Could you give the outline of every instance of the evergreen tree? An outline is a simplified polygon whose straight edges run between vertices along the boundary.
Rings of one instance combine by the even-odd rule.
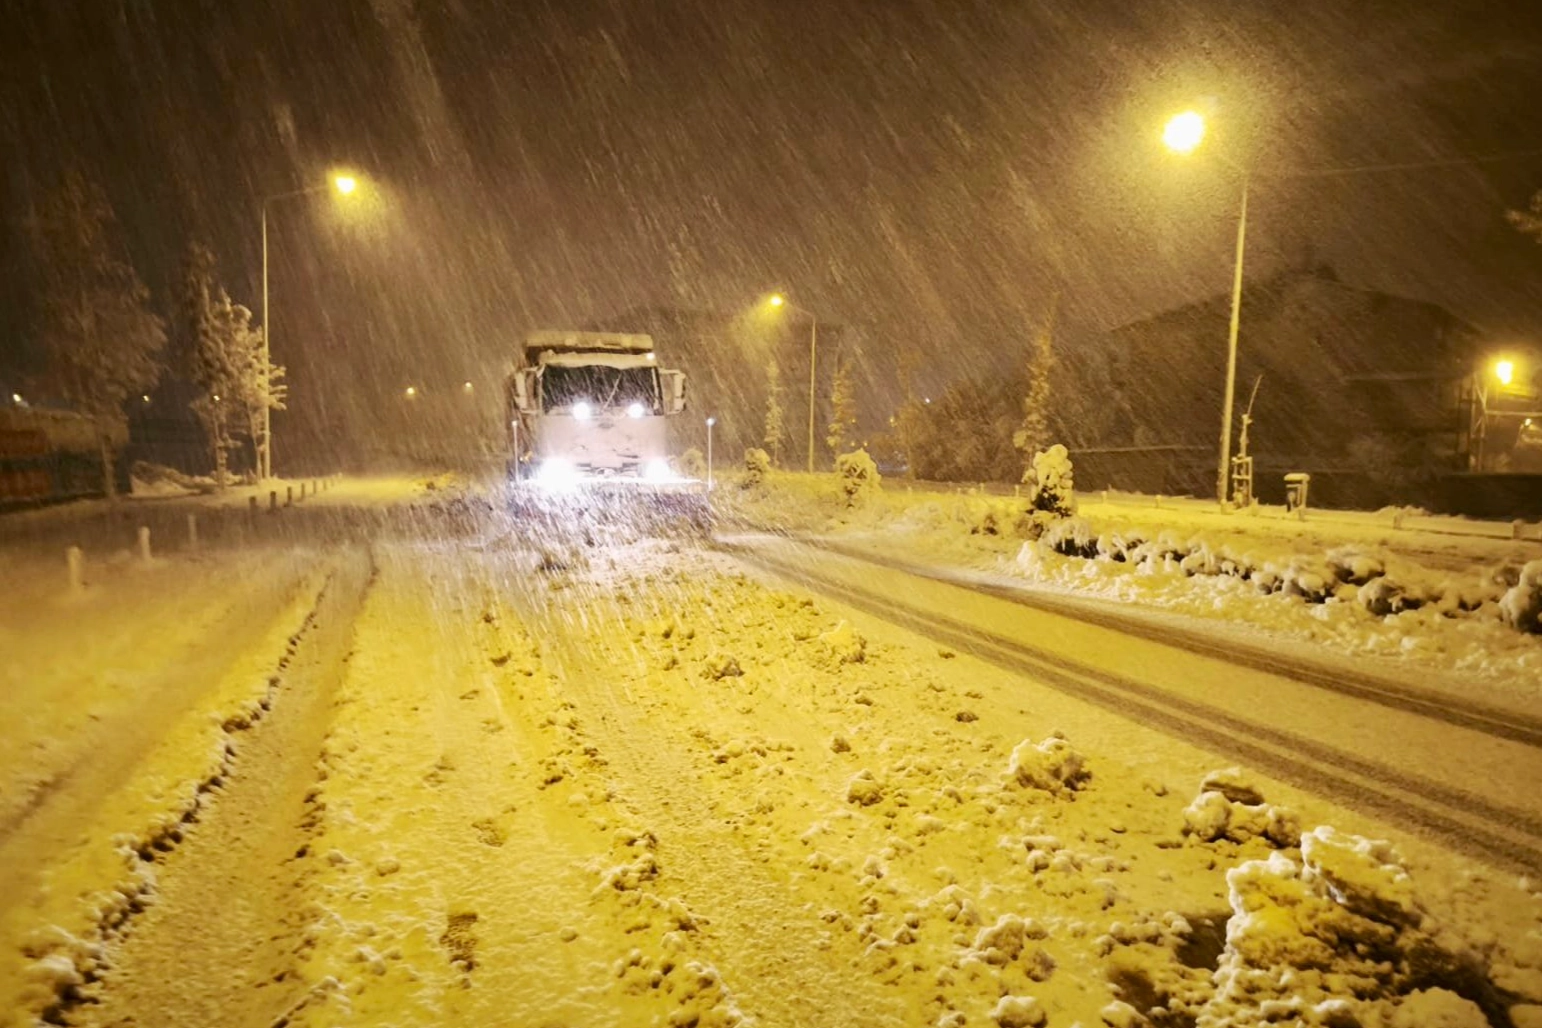
[[[843,358],[838,361],[831,392],[831,415],[826,442],[833,457],[847,452],[855,440],[856,410],[852,370],[852,363],[849,358]]]
[[[1013,435],[1013,444],[1022,456],[1024,480],[1031,474],[1033,456],[1050,445],[1050,417],[1051,381],[1055,360],[1053,344],[1053,332],[1057,305],[1053,302],[1049,312],[1036,334],[1029,354],[1027,366],[1027,387],[1022,406],[1022,421]]]
[[[39,340],[45,353],[44,378],[50,391],[96,421],[106,496],[115,500],[117,491],[113,469],[112,432],[124,422],[123,406],[128,397],[150,391],[160,376],[166,337],[163,320],[149,308],[149,294],[132,265],[117,255],[114,235],[117,220],[101,187],[72,172],[38,208],[29,226],[41,276]]]
[[[773,465],[780,465],[780,453],[785,433],[785,419],[783,403],[783,389],[781,381],[779,363],[773,358],[767,362],[766,371],[768,386],[768,396],[764,422],[763,444],[770,455]]]

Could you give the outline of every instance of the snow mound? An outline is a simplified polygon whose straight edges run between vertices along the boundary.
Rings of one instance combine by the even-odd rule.
[[[1090,776],[1084,757],[1072,747],[1066,739],[1058,735],[1053,735],[1037,744],[1025,739],[1013,748],[1006,773],[1009,781],[1025,788],[1032,788],[1056,794],[1066,791],[1076,791]]]
[[[1214,973],[1214,993],[1196,1013],[1196,1028],[1247,1028],[1284,1022],[1308,1025],[1444,1025],[1456,1028],[1487,1026],[1490,1022],[1477,1004],[1494,993],[1478,955],[1453,944],[1425,914],[1406,869],[1390,844],[1344,833],[1323,825],[1302,837],[1300,862],[1281,852],[1237,866],[1226,874],[1232,914],[1227,924],[1225,947]]]

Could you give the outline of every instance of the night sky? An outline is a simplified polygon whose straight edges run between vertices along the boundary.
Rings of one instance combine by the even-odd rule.
[[[1212,151],[1181,159],[1162,153],[1157,137],[1166,114],[1198,103],[1211,114],[1213,150],[1256,170],[1249,270],[1261,276],[1314,255],[1350,282],[1440,302],[1499,339],[1542,338],[1542,248],[1509,228],[1503,214],[1542,187],[1542,154],[1457,167],[1290,180],[1270,176],[1283,171],[1495,155],[1542,147],[1542,3],[1282,0],[996,0],[843,0],[772,2],[289,0],[0,0],[0,378],[17,379],[32,358],[25,211],[71,165],[108,188],[134,261],[164,307],[187,240],[206,238],[236,299],[259,307],[258,198],[324,181],[329,168],[347,165],[371,181],[370,195],[345,207],[326,195],[273,206],[274,350],[291,371],[301,423],[416,381],[461,381],[529,328],[584,324],[643,303],[738,311],[773,287],[858,332],[879,367],[908,350],[934,358],[934,380],[1018,359],[1029,329],[1058,290],[1066,339],[1228,288],[1237,178]]]

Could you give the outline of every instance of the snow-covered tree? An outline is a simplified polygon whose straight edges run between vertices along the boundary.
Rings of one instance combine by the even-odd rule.
[[[1050,425],[1051,378],[1055,360],[1053,341],[1055,308],[1052,304],[1049,314],[1036,332],[1027,363],[1027,388],[1022,407],[1023,419],[1013,435],[1013,444],[1023,457],[1025,474],[1031,472],[1033,456],[1049,444]]]
[[[838,361],[832,385],[831,400],[831,420],[828,427],[826,442],[833,458],[841,455],[854,440],[857,419],[852,364],[849,358],[843,358]]]
[[[1516,229],[1535,238],[1538,242],[1542,242],[1542,190],[1533,195],[1526,210],[1510,210],[1506,212],[1507,218]]]
[[[785,433],[785,414],[783,404],[783,390],[778,362],[773,358],[767,362],[766,371],[768,392],[764,423],[763,444],[773,463],[779,465],[781,460],[781,449]]]
[[[282,408],[286,389],[281,381],[284,370],[265,360],[263,331],[252,326],[252,312],[233,301],[217,281],[215,259],[209,248],[195,243],[190,249],[184,271],[177,323],[178,350],[190,379],[200,391],[191,405],[207,432],[214,455],[217,482],[224,484],[228,452],[235,447],[237,434],[244,434],[251,443],[254,468],[263,466],[263,411]]]
[[[253,449],[254,468],[260,469],[267,466],[266,454],[270,443],[264,432],[266,410],[285,411],[288,386],[284,381],[285,368],[272,363],[266,350],[265,337],[266,328],[251,329],[249,325],[243,342],[239,348],[243,356],[243,371],[237,397],[245,417],[247,434]]]
[[[246,307],[234,303],[222,289],[210,304],[205,328],[195,340],[191,376],[201,393],[191,404],[208,434],[214,457],[216,484],[222,488],[225,482],[229,449],[233,448],[236,430],[246,427],[244,392],[251,387],[246,379],[250,369],[248,358],[252,343],[251,313]]]
[[[106,496],[116,498],[111,429],[122,423],[125,400],[150,390],[159,379],[166,336],[163,320],[151,310],[149,292],[130,263],[117,254],[115,216],[102,188],[73,172],[37,207],[30,228],[41,277],[39,339],[45,353],[44,378],[50,391],[96,421]]]

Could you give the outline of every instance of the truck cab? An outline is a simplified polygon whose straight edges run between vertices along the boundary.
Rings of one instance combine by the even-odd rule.
[[[511,470],[514,478],[555,486],[576,484],[588,479],[634,479],[665,482],[673,477],[669,462],[666,418],[685,410],[685,380],[682,372],[659,368],[652,340],[648,335],[609,333],[542,331],[527,336],[520,360],[509,376],[509,422],[512,451]]]

